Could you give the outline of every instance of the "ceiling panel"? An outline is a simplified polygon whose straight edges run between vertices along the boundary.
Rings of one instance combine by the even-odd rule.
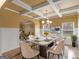
[[[32,7],[34,7],[44,3],[48,1],[46,0],[20,0],[26,3]]]
[[[55,14],[58,15],[54,11],[52,7],[52,6],[49,6],[49,4],[43,5],[42,4],[47,3],[47,0],[20,0],[25,3],[27,4],[35,9],[33,9],[33,12],[35,12],[35,13],[30,13],[29,15],[34,17],[38,17],[38,14],[39,16],[44,16],[45,15],[45,16],[49,16],[50,17],[50,16],[53,16]],[[61,0],[61,4],[60,4],[60,10],[64,10],[64,9],[66,10],[67,8],[69,12],[69,8],[72,7],[79,5],[79,0]],[[26,10],[24,8],[20,7],[21,6],[15,5],[15,4],[11,3],[12,0],[7,0],[7,2],[4,4],[2,8],[6,8],[6,7],[22,13],[21,14],[28,12],[28,10]],[[42,6],[40,8],[34,8],[40,6],[41,4]],[[56,7],[59,6],[59,4]],[[47,12],[46,12],[47,9]],[[37,13],[35,14],[35,13]],[[75,9],[75,8],[74,8]],[[66,11],[65,11],[66,12]],[[36,15],[37,14],[37,15]]]
[[[74,6],[79,5],[79,0],[62,0],[61,7],[61,9],[69,8]]]
[[[55,13],[54,10],[53,10],[51,5],[46,5],[48,6],[44,6],[35,10],[34,12],[40,16],[42,17],[46,17],[44,18],[48,17],[53,16],[51,15]]]
[[[27,14],[35,18],[38,17],[40,17],[34,13],[29,13],[31,14]]]
[[[25,12],[23,11],[27,12],[28,12],[28,11],[24,9],[19,6],[18,6],[14,4],[10,2],[12,1],[7,1],[3,6],[3,8],[9,8],[16,11],[21,12]]]

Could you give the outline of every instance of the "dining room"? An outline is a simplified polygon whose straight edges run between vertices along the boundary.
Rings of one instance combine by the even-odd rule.
[[[0,0],[0,59],[30,59],[34,58],[35,59],[79,59],[79,1],[77,0]]]

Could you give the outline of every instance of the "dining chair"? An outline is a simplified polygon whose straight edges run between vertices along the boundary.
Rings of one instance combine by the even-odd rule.
[[[37,57],[38,57],[38,59],[39,59],[39,55],[39,51],[35,50],[33,50],[29,44],[30,43],[27,43],[23,41],[20,43],[21,48],[22,58],[23,59],[28,59],[26,58],[31,59]]]
[[[64,50],[64,40],[59,41],[56,45],[57,46],[53,46],[47,50],[48,55],[48,59],[49,59],[51,53],[54,57],[54,55],[59,57],[57,58],[60,59],[60,55],[62,58],[62,53]]]
[[[26,41],[31,47],[32,49],[39,50],[39,45],[36,44],[28,41]]]

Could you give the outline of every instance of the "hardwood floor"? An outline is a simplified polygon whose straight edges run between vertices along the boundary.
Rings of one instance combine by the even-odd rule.
[[[68,52],[72,50],[72,54],[73,52],[77,57],[78,54],[79,57],[79,48],[75,47],[76,48],[69,46],[65,46],[63,57],[60,57],[60,59],[73,59],[72,58],[74,56],[69,56],[69,53],[71,55],[71,53]],[[16,50],[16,49],[9,52],[6,53],[9,54],[5,56],[9,56],[8,55],[11,57],[13,57],[13,59],[22,59],[22,58],[21,54],[18,55],[14,57],[12,56],[16,53],[15,52],[17,53]],[[50,58],[48,59],[58,59],[58,57],[56,56],[50,55]],[[40,56],[39,59],[47,59],[45,58]],[[38,57],[34,58],[34,59],[38,59],[36,58]],[[12,55],[11,56],[11,54],[12,54]],[[77,55],[76,55],[76,54],[77,54]],[[69,58],[69,57],[70,57],[70,58]]]

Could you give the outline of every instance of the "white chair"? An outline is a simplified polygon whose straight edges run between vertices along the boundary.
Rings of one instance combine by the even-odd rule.
[[[50,54],[57,55],[58,57],[58,59],[60,59],[60,56],[62,56],[62,54],[64,47],[64,40],[60,41],[59,41],[56,46],[54,46],[50,48],[49,48],[47,52],[48,52],[48,59],[49,59]]]
[[[65,45],[69,45],[72,46],[72,41],[70,36],[66,36],[68,37],[65,37]]]
[[[38,59],[39,59],[39,51],[35,50],[33,50],[29,44],[30,43],[27,43],[23,41],[22,43],[21,41],[21,46],[20,44],[21,48],[22,58],[24,58],[28,59],[26,58],[31,59],[35,57],[38,56]]]

